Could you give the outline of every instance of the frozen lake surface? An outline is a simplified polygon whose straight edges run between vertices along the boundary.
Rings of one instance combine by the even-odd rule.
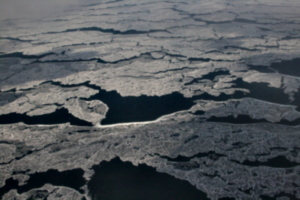
[[[289,200],[300,199],[300,14],[300,2],[296,0],[250,0],[246,1],[236,0],[155,1],[119,0],[114,1],[96,0],[80,1],[70,0],[58,1],[34,0],[30,1],[4,0],[0,4],[0,198],[5,200],[42,199],[69,199],[82,200],[113,199],[117,200],[140,199],[195,199],[227,200],[274,199]]]

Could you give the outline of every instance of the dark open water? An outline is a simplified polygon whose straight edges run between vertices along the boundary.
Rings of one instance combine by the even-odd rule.
[[[177,179],[165,173],[158,173],[154,168],[144,165],[140,165],[137,167],[128,162],[122,162],[118,157],[108,162],[103,162],[98,165],[93,167],[95,174],[88,184],[90,195],[93,200],[208,200],[208,199],[205,193],[198,190],[188,182],[183,180]]]

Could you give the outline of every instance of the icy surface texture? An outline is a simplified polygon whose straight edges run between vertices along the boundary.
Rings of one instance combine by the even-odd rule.
[[[31,18],[0,19],[0,195],[5,199],[90,199],[87,184],[94,172],[92,166],[117,157],[124,161],[131,161],[134,165],[143,164],[156,168],[156,170],[187,181],[207,194],[208,198],[215,200],[224,198],[241,199],[300,199],[300,60],[300,2],[296,0],[236,0],[154,1],[120,0],[85,3],[62,8],[63,12]],[[131,121],[121,124],[104,125],[100,122],[110,117],[111,123],[119,114],[129,118],[147,113],[136,113],[150,97],[160,104],[161,113],[149,121]],[[81,181],[79,185],[63,184],[50,180],[38,185],[30,184],[35,177],[42,177],[46,173],[53,173],[62,176],[75,173]],[[176,99],[171,105],[163,100],[173,96],[181,99],[177,106]],[[157,105],[149,104],[147,110],[154,110]]]

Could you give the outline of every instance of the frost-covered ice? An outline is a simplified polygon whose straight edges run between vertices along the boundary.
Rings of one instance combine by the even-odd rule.
[[[69,170],[82,169],[87,182],[95,172],[90,168],[105,160],[109,161],[117,156],[136,165],[143,163],[156,168],[156,170],[190,182],[214,200],[228,197],[238,199],[256,199],[271,198],[300,199],[300,173],[300,77],[291,70],[281,70],[297,62],[300,54],[300,2],[296,0],[258,0],[240,1],[236,0],[154,1],[121,0],[117,1],[106,1],[74,7],[63,12],[38,18],[2,19],[0,23],[0,129],[0,190],[4,199],[31,199],[40,195],[49,199],[89,199],[87,185],[79,189],[49,184],[23,192],[8,188],[8,181],[18,181],[19,186],[26,185],[32,174],[56,170],[63,172]],[[123,123],[105,126],[100,124],[111,108],[105,103],[107,94],[112,91],[121,98],[138,98],[163,97],[176,93],[192,103],[188,109],[171,110],[151,121]],[[67,115],[62,124],[55,124],[61,110]],[[184,162],[177,161],[180,156],[186,158]],[[103,100],[96,98],[98,93]]]

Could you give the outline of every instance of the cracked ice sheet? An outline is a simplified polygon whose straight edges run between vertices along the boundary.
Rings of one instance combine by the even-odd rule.
[[[287,189],[284,185],[277,187],[268,185],[269,190],[259,190],[260,186],[257,182],[276,182],[284,180],[288,186],[299,181],[298,171],[300,167],[289,168],[251,167],[240,163],[246,160],[253,161],[258,160],[262,163],[269,159],[282,155],[292,162],[299,162],[299,156],[290,152],[295,151],[299,153],[299,145],[298,128],[264,124],[244,125],[235,125],[216,123],[202,123],[189,121],[179,123],[180,121],[171,122],[167,120],[147,125],[137,125],[129,130],[126,126],[101,129],[90,128],[90,133],[84,133],[79,130],[86,130],[86,128],[80,128],[65,126],[55,127],[51,126],[52,130],[47,132],[50,127],[43,128],[11,125],[2,127],[2,137],[8,142],[21,139],[32,150],[41,149],[21,159],[12,161],[12,168],[7,165],[1,166],[2,173],[8,178],[13,171],[23,171],[30,169],[30,174],[36,171],[46,171],[52,168],[61,171],[77,168],[85,169],[87,179],[92,175],[91,166],[101,160],[109,160],[117,155],[123,160],[131,161],[135,164],[144,163],[150,166],[156,167],[158,171],[164,172],[189,181],[211,197],[233,196],[243,198],[250,196],[240,190],[255,188],[252,195],[257,196],[267,193],[274,194]],[[212,151],[225,156],[213,161],[208,157],[193,158],[190,162],[182,164],[186,167],[179,167],[176,162],[169,161],[159,156],[175,157],[180,155],[189,157],[201,152],[205,153]],[[192,161],[204,166],[202,168],[192,168]],[[218,172],[213,179],[208,174],[212,174],[211,169]],[[266,173],[267,169],[271,175],[259,176],[253,174]],[[225,192],[229,187],[232,193]],[[230,176],[225,174],[230,172],[234,174]],[[110,147],[117,142],[118,146]],[[37,158],[39,163],[33,163]],[[232,182],[231,186],[224,184]],[[256,180],[251,183],[250,179]],[[72,135],[67,134],[72,131]],[[51,149],[60,149],[54,151]]]
[[[278,122],[283,119],[286,119],[290,121],[300,118],[300,113],[295,110],[296,106],[288,106],[280,105],[272,103],[268,103],[264,101],[260,101],[255,99],[249,98],[245,98],[243,99],[217,103],[209,101],[198,101],[198,103],[190,109],[192,112],[196,112],[199,110],[206,111],[203,117],[208,118],[215,116],[220,117],[232,115],[247,115],[255,119],[265,119],[270,122]]]
[[[82,100],[98,92],[94,89],[83,86],[75,86],[67,89],[51,85],[47,90],[41,83],[48,81],[55,81],[69,86],[88,82],[108,91],[116,91],[123,96],[160,96],[176,92],[190,98],[203,93],[218,97],[223,93],[228,96],[237,91],[247,91],[242,88],[234,88],[232,82],[238,78],[248,83],[268,83],[270,87],[284,91],[291,100],[297,99],[300,83],[299,78],[277,73],[262,73],[248,69],[247,65],[268,66],[272,63],[299,57],[300,50],[299,33],[300,26],[298,13],[300,5],[298,0],[280,1],[193,1],[189,2],[175,1],[141,1],[125,1],[107,2],[66,11],[59,16],[43,17],[37,19],[1,20],[0,40],[1,94],[1,113],[6,114],[15,112],[35,116],[54,112],[59,107],[67,108],[73,116],[95,124],[105,117],[108,107],[100,101],[88,101]],[[189,181],[214,199],[229,197],[240,199],[257,199],[262,195],[273,196],[282,192],[299,198],[299,143],[299,126],[282,125],[273,124],[283,120],[292,121],[299,119],[299,109],[292,105],[285,105],[249,98],[219,102],[209,100],[198,100],[192,108],[162,117],[148,124],[134,124],[103,127],[80,127],[68,125],[28,126],[21,124],[1,125],[1,176],[1,184],[11,177],[25,185],[29,174],[55,169],[62,171],[78,168],[83,168],[87,181],[92,175],[91,166],[118,156],[123,160],[131,161],[135,164],[144,163],[158,170]],[[72,189],[48,185],[18,195],[14,189],[5,194],[5,198],[29,199],[40,191],[50,199],[62,194],[74,199],[83,197]],[[266,123],[240,124],[213,123],[205,121],[213,117],[239,116],[245,115],[253,119],[266,120]],[[280,158],[282,155],[290,168],[268,166],[268,160]],[[211,80],[195,81],[206,75],[222,70],[230,73]],[[179,155],[187,157],[189,161],[182,163],[171,160]],[[5,54],[21,52],[15,57],[5,58]],[[14,171],[21,172],[28,170],[26,174],[13,174]],[[206,111],[201,115],[193,115],[198,111]],[[203,152],[204,156],[194,156]],[[85,195],[89,194],[85,186]],[[218,155],[213,158],[210,154]]]

